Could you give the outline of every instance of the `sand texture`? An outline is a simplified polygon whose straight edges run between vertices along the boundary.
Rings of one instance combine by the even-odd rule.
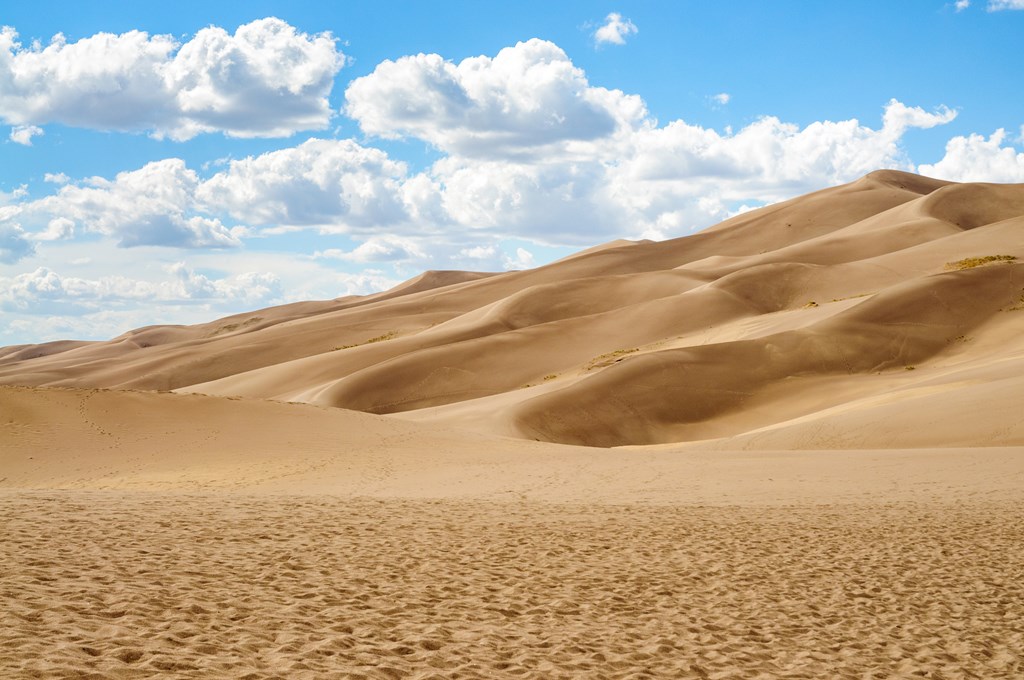
[[[355,500],[317,497],[177,496],[39,492],[0,496],[3,612],[0,616],[0,675],[6,678],[54,677],[419,678],[1015,678],[1024,673],[1024,510],[1012,508],[902,506],[787,508],[640,507]]]

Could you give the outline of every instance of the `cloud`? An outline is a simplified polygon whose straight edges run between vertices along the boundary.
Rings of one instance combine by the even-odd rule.
[[[1003,145],[1007,135],[1005,130],[999,128],[987,139],[982,135],[957,136],[947,141],[944,158],[934,164],[923,164],[917,167],[919,173],[941,179],[964,182],[991,182],[1024,183],[1024,152],[1018,152],[1012,147]]]
[[[493,245],[487,246],[478,246],[460,249],[458,254],[451,259],[488,260],[497,256],[497,248]]]
[[[62,185],[69,183],[72,179],[66,174],[62,172],[60,173],[44,173],[44,182]]]
[[[772,202],[853,179],[881,167],[913,169],[900,144],[907,129],[937,126],[952,120],[957,113],[944,108],[931,112],[893,100],[884,107],[882,127],[874,129],[855,120],[815,122],[803,128],[768,116],[730,134],[676,120],[661,127],[646,124],[609,142],[591,144],[585,157],[582,152],[547,155],[543,160],[522,161],[513,153],[506,159],[485,160],[450,155],[434,164],[431,175],[441,188],[443,204],[452,221],[473,233],[488,233],[502,237],[515,236],[553,245],[587,245],[622,236],[665,237],[682,234],[724,219],[740,204]]]
[[[376,262],[400,262],[418,259],[426,259],[427,255],[418,244],[407,238],[388,235],[370,238],[352,251],[345,251],[337,249],[330,249],[314,253],[314,259],[334,259],[346,261],[363,263]]]
[[[102,339],[116,336],[129,329],[158,323],[181,324],[203,323],[221,317],[283,303],[370,293],[395,286],[400,280],[393,273],[368,269],[352,273],[336,270],[326,261],[312,261],[308,255],[268,250],[235,250],[205,253],[189,251],[186,259],[158,247],[132,251],[111,248],[108,241],[90,240],[85,242],[40,244],[42,267],[34,262],[22,272],[0,264],[0,344],[38,342],[63,338]]]
[[[133,279],[122,276],[106,276],[94,279],[63,276],[46,267],[39,267],[34,270],[8,278],[0,278],[0,308],[10,311],[30,312],[36,314],[83,314],[98,310],[111,303],[179,304],[212,301],[220,305],[236,303],[247,305],[267,304],[281,297],[281,282],[275,274],[252,272],[215,279],[197,273],[180,261],[166,268],[166,275],[162,280],[152,281]]]
[[[218,27],[204,28],[182,45],[169,36],[133,31],[121,34],[100,33],[71,43],[60,33],[46,46],[22,47],[13,27],[0,29],[0,118],[9,124],[30,128],[52,122],[98,130],[146,131],[159,138],[189,139],[201,133],[219,131],[235,137],[286,136],[300,130],[326,128],[332,114],[327,98],[344,58],[329,32],[309,36],[277,18],[264,18],[239,27],[233,35]]]
[[[941,105],[935,112],[930,113],[919,107],[909,107],[895,99],[891,99],[885,108],[883,119],[883,128],[893,135],[901,135],[909,128],[927,129],[953,121],[957,116],[957,112]]]
[[[35,247],[25,232],[18,224],[5,224],[0,221],[0,263],[13,264],[34,253]]]
[[[528,238],[542,243],[583,245],[599,242],[609,235],[635,226],[629,222],[632,215],[612,198],[613,169],[600,154],[587,158],[550,158],[541,163],[510,161],[485,161],[455,157],[444,159],[435,164],[432,174],[440,186],[444,208],[452,222],[463,227],[468,237],[485,235]]]
[[[881,127],[876,130],[855,120],[816,122],[802,128],[768,116],[737,131],[721,132],[677,120],[658,126],[639,97],[591,86],[586,77],[555,44],[536,39],[501,50],[495,58],[479,57],[453,64],[436,55],[419,55],[381,63],[370,75],[354,80],[346,92],[346,111],[369,134],[387,138],[410,136],[430,143],[447,154],[424,173],[398,181],[404,185],[419,182],[418,205],[431,206],[423,223],[455,225],[471,234],[526,238],[549,244],[584,245],[624,235],[669,236],[724,220],[737,205],[769,202],[856,178],[880,167],[913,169],[900,144],[907,130],[936,127],[954,120],[958,112],[942,106],[932,112],[891,99],[884,107]]]
[[[383,274],[367,272],[351,274],[321,269],[308,260],[259,257],[245,257],[231,264],[245,266],[259,261],[276,272],[243,270],[237,273],[200,275],[189,266],[150,267],[141,277],[98,275],[67,276],[56,267],[37,269],[7,278],[0,276],[0,344],[36,343],[66,338],[85,339],[105,339],[117,336],[130,329],[159,323],[178,324],[204,323],[220,317],[293,301],[370,293],[396,286],[399,280]]]
[[[1024,0],[989,0],[987,10],[991,12],[1006,10],[1024,10]]]
[[[10,141],[26,146],[32,146],[32,138],[35,136],[40,136],[45,133],[40,127],[33,125],[17,125],[12,128],[9,137]]]
[[[3,220],[6,213],[3,208],[17,202],[18,201],[28,195],[28,190],[27,185],[23,184],[9,192],[0,191],[0,221]]]
[[[856,120],[814,122],[802,129],[773,117],[764,117],[732,134],[724,134],[677,120],[661,128],[645,130],[637,134],[633,157],[622,167],[632,178],[653,181],[691,179],[730,182],[735,186],[731,194],[748,193],[751,198],[760,196],[767,200],[775,200],[791,192],[797,193],[820,183],[835,184],[853,179],[880,167],[907,167],[909,163],[899,144],[907,129],[933,127],[953,120],[957,113],[942,107],[933,114],[892,99],[884,108],[882,128],[876,130],[861,124]]]
[[[405,164],[390,158],[386,152],[350,140],[310,139],[297,146],[231,162],[204,182],[178,158],[158,161],[110,180],[98,178],[64,184],[52,196],[0,209],[0,223],[16,221],[40,242],[92,231],[116,239],[121,246],[158,245],[191,248],[237,246],[253,228],[265,236],[305,229],[356,236],[364,243],[354,250],[320,249],[320,256],[350,262],[432,262],[512,237],[549,245],[587,245],[622,236],[666,237],[685,233],[728,217],[739,205],[763,204],[849,180],[881,167],[913,169],[900,144],[908,129],[937,127],[954,119],[957,113],[943,106],[931,112],[891,99],[884,107],[881,128],[874,129],[855,120],[815,122],[802,128],[767,116],[736,131],[721,132],[678,120],[658,126],[639,97],[591,86],[584,75],[554,43],[533,40],[501,50],[495,57],[477,57],[455,64],[433,54],[382,62],[370,75],[354,80],[346,93],[347,109],[365,131],[385,137],[411,135],[437,146],[446,154],[423,172],[410,175]]]
[[[194,197],[199,184],[198,176],[179,159],[168,159],[149,163],[138,170],[120,173],[112,180],[96,177],[80,184],[68,184],[61,187],[56,194],[18,205],[6,218],[8,222],[16,218],[24,225],[37,224],[43,233],[39,238],[45,240],[53,233],[71,234],[77,225],[87,232],[97,233],[117,239],[120,246],[159,245],[186,248],[221,248],[241,245],[237,236],[218,219],[196,214]],[[59,218],[60,228],[53,226]],[[0,224],[6,221],[0,214]]]
[[[970,0],[956,0],[954,6],[956,12],[960,12],[966,9],[970,6]]]
[[[178,262],[168,268],[172,281],[156,285],[156,292],[160,299],[183,300],[216,300],[221,303],[238,301],[248,305],[266,304],[281,297],[282,292],[279,278],[275,274],[264,272],[249,272],[219,279],[212,279],[202,274],[196,273],[183,262]]]
[[[355,79],[347,88],[345,112],[368,134],[386,138],[417,137],[446,152],[475,157],[504,157],[511,153],[543,153],[555,148],[571,150],[574,143],[601,139],[641,123],[647,115],[642,99],[618,91],[590,86],[583,71],[575,66],[557,45],[537,38],[501,50],[494,58],[483,56],[466,59],[456,65],[435,54],[422,54],[381,62],[370,75]]]
[[[649,118],[599,140],[553,147],[540,158],[530,153],[533,140],[523,127],[523,147],[490,150],[491,156],[448,154],[423,172],[410,176],[404,163],[392,160],[385,152],[346,140],[311,139],[297,146],[231,162],[204,182],[178,158],[159,161],[109,179],[97,178],[62,185],[53,196],[0,208],[0,223],[15,222],[32,232],[27,238],[43,242],[89,232],[106,235],[124,246],[157,245],[185,248],[237,246],[252,227],[267,235],[306,229],[359,236],[364,244],[352,251],[321,249],[321,256],[351,262],[436,262],[461,249],[482,247],[504,238],[522,238],[549,245],[587,245],[622,236],[666,237],[685,233],[728,217],[738,205],[770,202],[856,178],[880,167],[914,169],[899,143],[907,130],[945,124],[957,114],[943,107],[931,112],[893,100],[885,106],[880,129],[873,129],[854,120],[816,122],[802,128],[768,116],[735,132],[723,133],[679,120],[658,128]],[[222,219],[250,225],[228,227]]]
[[[30,238],[37,241],[53,241],[69,239],[73,237],[75,224],[72,220],[62,217],[58,217],[49,221],[45,230],[30,235]]]
[[[607,44],[624,45],[626,41],[627,36],[638,33],[638,29],[636,25],[628,19],[624,19],[619,13],[614,12],[607,15],[605,23],[595,31],[594,36],[595,44],[600,45]]]
[[[520,247],[516,249],[516,254],[514,258],[506,256],[503,263],[506,270],[522,270],[529,269],[535,266],[535,262],[534,255],[529,251]]]
[[[710,99],[714,102],[721,106],[728,104],[731,99],[731,95],[725,92],[717,94],[711,96]]]
[[[335,226],[338,230],[381,228],[406,220],[409,214],[402,184],[406,176],[406,165],[390,159],[385,152],[362,146],[350,140],[310,139],[298,146],[230,162],[228,168],[196,187],[196,198],[208,212],[225,212],[252,225],[302,225]]]

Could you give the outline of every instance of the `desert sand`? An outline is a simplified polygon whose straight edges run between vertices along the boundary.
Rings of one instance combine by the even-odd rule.
[[[669,242],[613,242],[534,270],[496,274],[432,271],[380,295],[287,305],[193,326],[149,327],[103,342],[65,342],[0,348],[0,678],[470,678],[1016,678],[1024,675],[1024,273],[1024,185],[954,184],[887,170],[848,184],[739,216],[703,232]]]

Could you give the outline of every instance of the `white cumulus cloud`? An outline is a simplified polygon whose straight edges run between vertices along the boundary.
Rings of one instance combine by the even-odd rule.
[[[23,226],[39,223],[42,240],[48,240],[50,235],[70,234],[79,225],[83,231],[97,233],[117,239],[121,246],[159,245],[189,248],[228,247],[240,245],[237,236],[217,219],[197,214],[194,207],[199,178],[179,159],[167,159],[149,163],[138,170],[120,173],[112,180],[96,177],[80,184],[65,184],[53,195],[17,205],[6,217],[7,222],[18,219]],[[6,216],[0,214],[0,225]]]
[[[32,146],[32,138],[44,134],[43,128],[33,125],[15,125],[11,130],[9,137],[10,141],[26,146]]]
[[[49,221],[45,230],[31,234],[30,236],[33,240],[42,241],[53,241],[69,239],[73,237],[75,224],[72,220],[64,217],[57,217]]]
[[[900,145],[906,132],[946,124],[958,113],[942,106],[932,112],[891,99],[884,107],[881,128],[873,128],[856,120],[815,122],[802,128],[767,116],[739,130],[722,132],[677,120],[661,126],[649,116],[641,98],[593,86],[557,45],[536,39],[501,50],[496,57],[477,57],[454,64],[437,55],[419,55],[381,63],[371,75],[354,80],[346,92],[346,110],[367,133],[383,137],[411,136],[425,141],[447,153],[426,172],[398,182],[419,182],[417,205],[430,206],[428,223],[461,226],[471,233],[526,237],[546,243],[582,245],[621,235],[676,235],[727,217],[737,205],[769,202],[856,178],[880,167],[914,168]],[[726,102],[728,93],[720,93],[713,101]]]
[[[53,196],[0,208],[0,223],[16,223],[40,242],[90,232],[105,234],[124,246],[216,247],[237,245],[249,233],[282,234],[301,229],[350,234],[363,243],[353,251],[320,247],[321,256],[349,262],[437,262],[514,237],[548,245],[588,245],[616,237],[669,237],[707,226],[732,214],[738,206],[762,204],[851,180],[881,167],[915,169],[900,145],[907,130],[940,126],[956,118],[956,112],[945,107],[930,111],[891,100],[884,107],[880,128],[856,120],[820,121],[802,127],[766,116],[736,131],[719,131],[678,120],[659,126],[639,97],[590,85],[585,74],[554,44],[536,39],[501,50],[495,57],[477,57],[455,64],[433,54],[382,62],[371,75],[355,80],[346,93],[347,109],[367,132],[381,136],[414,135],[446,153],[425,171],[414,174],[384,151],[349,140],[310,139],[297,146],[232,161],[204,182],[179,159],[166,159],[117,176],[63,184]]]
[[[229,167],[197,187],[197,198],[210,212],[227,212],[237,219],[256,225],[306,225],[335,226],[339,228],[380,228],[405,220],[407,215],[402,183],[406,176],[405,165],[390,159],[385,152],[362,146],[350,140],[310,139],[298,146],[230,162]]]
[[[91,129],[150,132],[154,136],[185,140],[201,133],[219,131],[236,137],[285,136],[300,130],[325,128],[332,114],[327,98],[344,58],[329,32],[310,36],[275,18],[264,18],[239,27],[233,35],[215,25],[201,30],[182,45],[170,36],[134,31],[121,34],[100,33],[71,43],[60,33],[47,45],[22,46],[13,27],[0,29],[0,120],[26,129],[52,122]]]
[[[427,255],[419,245],[411,239],[390,235],[384,235],[368,239],[351,251],[346,251],[338,249],[328,249],[314,253],[314,259],[334,259],[353,262],[367,263],[372,262],[399,262],[420,259],[426,259]]]
[[[520,247],[516,249],[515,257],[506,256],[503,263],[506,270],[523,270],[532,268],[535,264],[535,259],[533,253],[526,249]]]
[[[631,214],[612,198],[613,169],[600,154],[586,159],[550,158],[541,163],[509,161],[485,161],[455,157],[444,159],[435,164],[433,174],[441,186],[443,204],[451,220],[471,233],[523,237],[550,244],[584,245],[599,242],[617,231],[635,228]]]
[[[677,180],[697,181],[695,188],[700,195],[714,195],[706,190],[716,185],[724,186],[730,198],[756,198],[774,200],[820,186],[848,181],[881,167],[909,167],[909,162],[899,144],[907,129],[931,127],[951,121],[957,113],[944,108],[932,113],[891,100],[885,107],[882,128],[874,129],[855,120],[814,122],[803,128],[767,116],[731,134],[721,134],[714,130],[676,120],[661,128],[645,130],[636,135],[634,154],[618,168],[628,179],[666,186]]]
[[[923,164],[918,166],[918,173],[942,179],[965,182],[991,182],[1024,183],[1024,153],[1004,144],[1007,135],[1005,130],[999,128],[987,139],[982,135],[958,136],[948,140],[943,158],[934,164]]]
[[[381,62],[370,75],[353,80],[346,92],[346,113],[357,121],[364,132],[386,138],[417,137],[447,152],[473,156],[498,156],[559,148],[571,149],[572,143],[608,137],[617,131],[635,126],[646,118],[646,108],[639,97],[590,85],[583,71],[574,65],[561,48],[547,41],[533,39],[502,50],[495,57],[479,56],[454,64],[435,54],[422,54]]]
[[[909,107],[895,99],[891,99],[885,108],[883,119],[883,128],[891,135],[901,135],[909,128],[926,129],[952,122],[957,116],[957,112],[945,106],[941,106],[934,112],[928,112],[920,107]]]
[[[616,12],[608,14],[603,25],[598,28],[594,34],[595,43],[599,45],[606,44],[624,45],[628,36],[638,33],[638,28],[633,22]]]
[[[853,179],[881,167],[913,169],[900,144],[908,129],[933,127],[951,121],[957,113],[944,108],[931,112],[893,100],[885,106],[881,127],[875,129],[856,120],[816,122],[802,128],[769,116],[728,134],[677,119],[661,127],[642,125],[612,140],[577,148],[574,153],[548,154],[541,160],[523,160],[513,152],[503,159],[483,159],[453,155],[436,162],[431,175],[440,187],[443,204],[452,221],[473,231],[484,231],[501,236],[513,235],[550,244],[586,245],[621,236],[665,237],[685,233],[728,217],[735,205],[771,202]]]

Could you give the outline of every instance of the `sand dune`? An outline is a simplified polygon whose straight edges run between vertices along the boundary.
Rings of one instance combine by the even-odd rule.
[[[0,356],[0,382],[23,385],[155,389],[297,401],[405,417],[523,438],[597,446],[661,443],[736,436],[834,409],[846,398],[863,405],[893,389],[939,380],[954,353],[958,363],[978,365],[1013,356],[1022,343],[1000,329],[1020,322],[1024,289],[1024,185],[957,184],[884,170],[849,184],[748,213],[694,235],[666,242],[614,242],[530,271],[489,275],[432,271],[381,295],[275,307],[194,327],[155,327],[132,332],[108,342],[21,347]],[[1024,444],[1022,424],[1001,419],[989,429],[1009,428],[1001,443]],[[944,430],[920,445],[940,446],[949,441]],[[992,349],[988,335],[1007,337],[1008,345]],[[956,412],[953,392],[939,412]],[[973,256],[975,267],[951,264]]]

